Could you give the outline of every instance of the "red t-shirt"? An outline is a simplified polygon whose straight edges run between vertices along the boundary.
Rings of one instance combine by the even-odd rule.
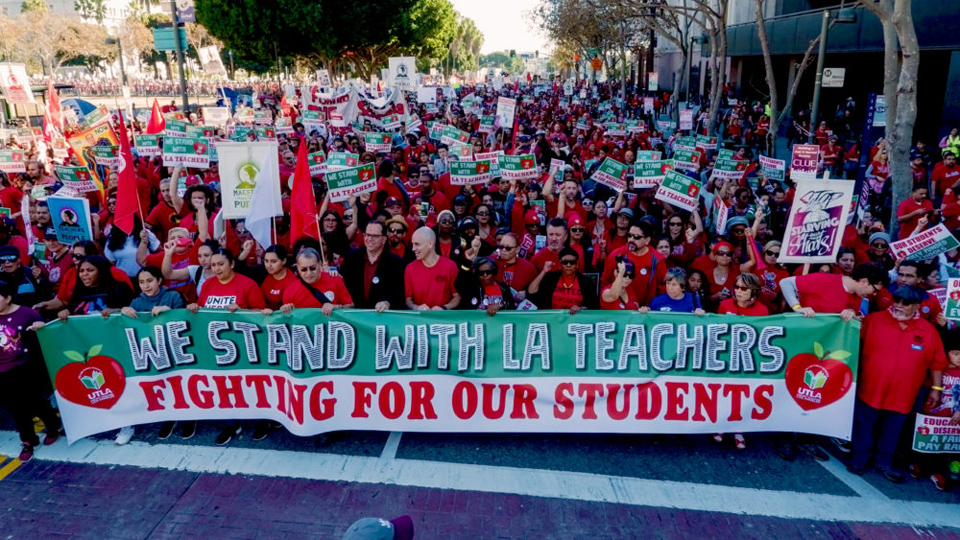
[[[932,202],[927,199],[922,199],[919,203],[911,197],[899,203],[897,214],[898,218],[920,209],[926,210],[928,212],[932,212],[933,208]],[[916,229],[919,219],[925,214],[919,214],[900,224],[899,239],[906,238]]]
[[[225,309],[231,304],[236,304],[242,309],[262,309],[266,307],[263,295],[255,281],[243,275],[235,273],[228,283],[222,283],[218,278],[214,277],[205,281],[199,301],[200,307],[216,309]]]
[[[71,297],[76,286],[77,280],[77,267],[72,267],[64,273],[56,298],[60,299],[63,303],[68,304]],[[115,266],[110,266],[111,274],[116,282],[120,283],[124,283],[133,290],[132,282],[127,274]]]
[[[859,310],[862,299],[856,294],[847,292],[843,286],[842,275],[838,274],[815,273],[796,277],[796,284],[799,294],[800,306],[809,307],[818,313],[839,313],[846,309]]]
[[[190,279],[180,281],[168,280],[164,279],[164,286],[181,293],[189,304],[196,300],[197,296],[196,291],[196,284]],[[190,264],[197,264],[197,260],[191,260],[190,252],[178,253],[174,252],[171,261],[171,266],[173,270],[183,269],[187,269]],[[164,252],[147,255],[145,260],[146,266],[153,266],[157,268],[162,268]]]
[[[562,275],[557,284],[552,296],[551,309],[568,309],[574,306],[581,306],[583,302],[583,294],[576,276],[571,276],[572,279],[566,280]]]
[[[522,291],[537,277],[538,272],[533,264],[526,260],[518,257],[515,263],[508,265],[502,260],[498,259],[498,271],[497,280],[511,287],[517,291]]]
[[[748,307],[741,307],[735,302],[733,298],[728,298],[720,303],[718,310],[718,314],[728,314],[752,316],[764,316],[769,315],[769,311],[765,305],[759,301]]]
[[[165,241],[167,231],[180,225],[182,213],[178,214],[172,207],[162,202],[151,210],[147,217],[146,221],[153,229],[153,231],[161,241]],[[186,210],[186,205],[183,206],[184,210]]]
[[[282,301],[284,292],[295,282],[299,281],[292,271],[287,269],[283,278],[278,280],[272,275],[268,274],[260,286],[262,292],[264,296],[267,307],[274,310],[278,309],[283,303]]]
[[[600,308],[604,310],[639,310],[635,292],[630,287],[626,288],[626,291],[628,299],[625,304],[620,296],[612,302],[606,302],[603,298],[603,292],[609,289],[612,285],[604,287],[599,300],[600,302]]]
[[[404,276],[406,296],[411,299],[415,305],[425,305],[429,307],[436,307],[445,305],[451,300],[455,292],[455,284],[459,271],[455,262],[441,256],[432,267],[425,266],[422,261],[416,260],[407,265]]]
[[[317,290],[333,304],[352,304],[353,300],[346,288],[342,276],[332,276],[326,273],[321,273],[320,278],[310,286]],[[298,278],[283,291],[282,298],[282,304],[292,304],[297,308],[319,308],[323,306]]]

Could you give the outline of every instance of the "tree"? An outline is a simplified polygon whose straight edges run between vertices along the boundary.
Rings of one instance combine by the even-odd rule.
[[[113,54],[113,48],[106,45],[107,34],[104,26],[82,23],[68,16],[41,10],[30,10],[21,14],[16,20],[23,30],[19,43],[21,50],[36,57],[47,74],[52,74],[64,63],[83,57],[110,58]]]
[[[45,13],[49,11],[49,6],[45,0],[24,0],[21,4],[21,13],[33,12],[38,13]]]
[[[494,68],[498,68],[509,73],[519,73],[523,71],[524,67],[524,63],[522,59],[516,56],[511,57],[507,52],[494,52],[480,57],[479,67]]]
[[[102,25],[105,17],[107,8],[105,4],[105,0],[75,0],[74,7],[81,16],[86,19],[96,21],[98,25]]]
[[[884,40],[884,93],[887,110],[887,123],[885,131],[885,138],[890,164],[890,177],[893,183],[893,203],[891,215],[890,230],[895,233],[899,226],[895,212],[900,203],[910,197],[912,186],[912,174],[909,158],[917,112],[917,96],[916,83],[919,67],[920,51],[912,14],[912,0],[859,0],[860,4],[876,16],[882,24]]]

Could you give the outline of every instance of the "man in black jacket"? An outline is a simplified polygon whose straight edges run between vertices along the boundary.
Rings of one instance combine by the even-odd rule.
[[[362,309],[375,309],[378,313],[388,309],[405,309],[404,280],[404,264],[400,258],[385,249],[387,231],[384,222],[372,221],[365,227],[364,238],[365,247],[353,250],[345,256],[340,268],[340,272],[356,307]]]

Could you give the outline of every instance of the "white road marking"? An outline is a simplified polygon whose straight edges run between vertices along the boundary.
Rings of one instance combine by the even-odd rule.
[[[832,458],[828,461],[818,463],[822,466],[834,476],[862,497],[872,499],[889,500],[889,498],[868,482],[862,478],[849,472],[843,464],[835,458]]]
[[[190,446],[188,452],[183,445],[151,444],[136,441],[120,447],[109,440],[98,441],[83,439],[71,445],[61,444],[39,448],[34,459],[84,464],[154,468],[202,473],[232,474],[463,490],[699,511],[810,520],[876,523],[896,523],[919,527],[960,527],[960,514],[952,504],[894,500],[876,497],[876,493],[863,489],[864,496],[844,496],[769,490],[609,476],[575,472],[538,470],[400,459],[385,460],[381,458],[243,448]],[[0,455],[19,451],[19,436],[13,431],[0,431]]]
[[[389,435],[384,447],[380,456],[380,460],[394,460],[396,456],[402,436],[402,432],[391,432]]]

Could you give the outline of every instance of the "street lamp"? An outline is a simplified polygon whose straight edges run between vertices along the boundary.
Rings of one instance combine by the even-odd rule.
[[[811,115],[810,134],[809,132],[808,142],[813,143],[815,139],[815,131],[818,124],[819,106],[820,93],[821,91],[827,40],[831,15],[830,10],[824,10],[822,16],[822,22],[815,85]],[[855,10],[851,8],[841,8],[833,20],[839,24],[849,24],[857,22],[857,16]]]

